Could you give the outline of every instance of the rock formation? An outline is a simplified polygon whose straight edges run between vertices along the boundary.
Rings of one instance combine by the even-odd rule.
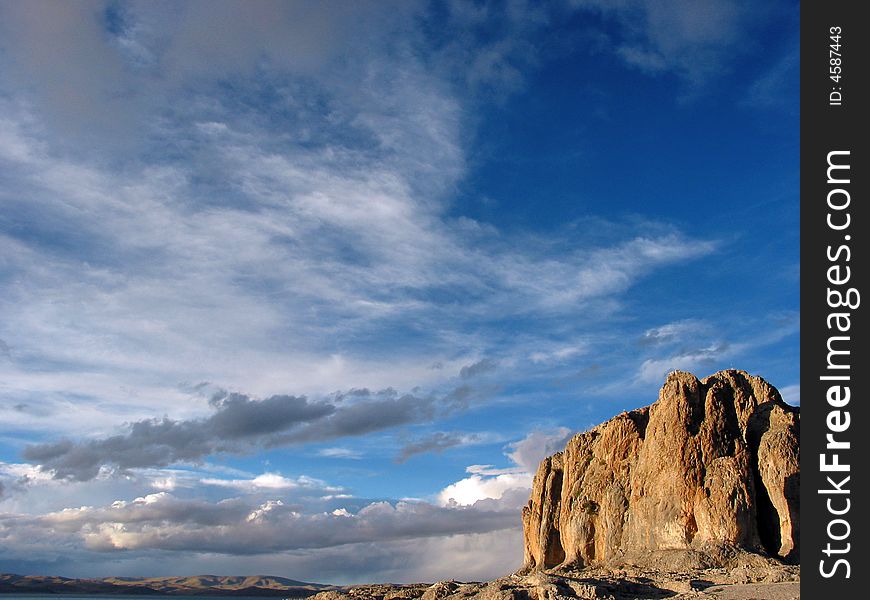
[[[565,450],[543,460],[535,476],[531,497],[523,512],[526,571],[555,568],[577,568],[591,565],[650,564],[663,560],[682,560],[710,565],[721,564],[735,552],[748,551],[796,562],[799,549],[799,410],[784,403],[778,391],[764,380],[741,371],[725,370],[701,380],[686,372],[670,373],[654,405],[621,414],[571,439]]]

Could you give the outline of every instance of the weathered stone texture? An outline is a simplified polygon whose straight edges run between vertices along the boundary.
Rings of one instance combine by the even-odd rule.
[[[687,372],[670,373],[654,405],[622,414],[571,439],[564,451],[543,460],[535,477],[530,501],[523,511],[525,539],[525,570],[650,561],[656,552],[689,551],[721,557],[723,548],[733,548],[796,560],[799,547],[799,410],[784,403],[778,391],[762,379],[729,369],[700,380]]]

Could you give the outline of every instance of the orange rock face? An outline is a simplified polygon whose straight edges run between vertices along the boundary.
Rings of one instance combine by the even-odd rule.
[[[761,553],[796,561],[799,549],[799,410],[784,403],[778,391],[762,379],[731,369],[700,380],[686,372],[674,372],[668,377],[655,404],[620,415],[571,439],[565,450],[543,460],[535,477],[531,497],[523,512],[526,570],[638,562],[662,552],[690,550],[714,558],[725,548]]]

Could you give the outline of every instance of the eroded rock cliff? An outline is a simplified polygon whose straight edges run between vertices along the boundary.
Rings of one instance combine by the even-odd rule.
[[[736,551],[756,552],[795,561],[799,551],[799,410],[784,403],[778,391],[764,380],[741,371],[727,369],[701,380],[686,371],[669,374],[657,401],[650,406],[622,414],[571,439],[563,451],[543,460],[535,477],[531,497],[523,512],[526,570],[611,565],[619,563],[648,564],[665,559],[716,565]]]

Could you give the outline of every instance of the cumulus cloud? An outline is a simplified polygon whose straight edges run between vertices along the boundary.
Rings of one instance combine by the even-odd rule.
[[[517,466],[505,468],[496,468],[491,465],[471,465],[465,469],[470,475],[442,489],[437,496],[439,502],[443,505],[471,505],[484,499],[491,499],[514,504],[519,508],[526,502],[533,478],[540,462],[543,458],[563,449],[572,432],[567,428],[561,427],[553,430],[538,430],[530,432],[521,440],[507,445],[507,457]]]
[[[378,582],[415,583],[455,578],[466,581],[484,581],[512,573],[522,566],[522,531],[518,522],[515,527],[488,532],[423,538],[384,540],[302,550],[274,551],[264,554],[227,554],[184,552],[109,552],[86,549],[79,542],[75,545],[59,544],[60,540],[54,531],[54,555],[47,552],[52,546],[52,539],[40,539],[38,531],[22,545],[32,559],[50,557],[55,568],[65,572],[74,567],[82,577],[102,577],[107,573],[127,575],[218,572],[223,573],[285,573],[293,579],[345,585]],[[8,565],[23,565],[25,561],[6,560],[0,547],[0,561]],[[12,573],[24,570],[8,568]],[[56,552],[61,545],[63,552]]]
[[[519,471],[493,474],[485,473],[474,473],[467,477],[445,487],[438,495],[438,501],[443,506],[472,506],[477,502],[489,499],[499,500],[513,505],[516,510],[526,502],[532,481],[532,475],[526,471]]]
[[[354,513],[347,510],[307,514],[279,500],[269,500],[256,504],[241,498],[227,499],[212,503],[196,499],[181,499],[165,491],[125,501],[120,500],[104,506],[71,508],[38,516],[5,516],[0,519],[0,538],[5,544],[26,545],[27,536],[37,529],[43,535],[56,535],[64,541],[98,551],[158,549],[235,554],[256,554],[297,549],[323,548],[355,543],[444,536],[465,533],[482,533],[517,527],[517,515],[514,508],[492,500],[481,501],[466,507],[443,507],[421,502],[372,502]]]
[[[51,476],[40,470],[37,466],[25,463],[14,463],[0,462],[0,473],[8,477],[16,479],[26,483],[32,481],[45,481],[51,479]]]
[[[110,505],[113,499],[145,497],[160,492],[166,492],[176,497],[212,503],[242,497],[247,503],[278,499],[290,506],[303,506],[310,511],[320,511],[335,507],[342,498],[346,498],[352,508],[358,508],[367,501],[355,499],[345,487],[294,470],[289,472],[271,467],[256,473],[208,463],[183,464],[170,468],[152,468],[132,469],[121,474],[112,469],[103,468],[96,478],[84,481],[56,478],[36,464],[0,462],[0,481],[6,486],[7,492],[2,511],[11,514],[37,515],[58,512],[71,507]]]

